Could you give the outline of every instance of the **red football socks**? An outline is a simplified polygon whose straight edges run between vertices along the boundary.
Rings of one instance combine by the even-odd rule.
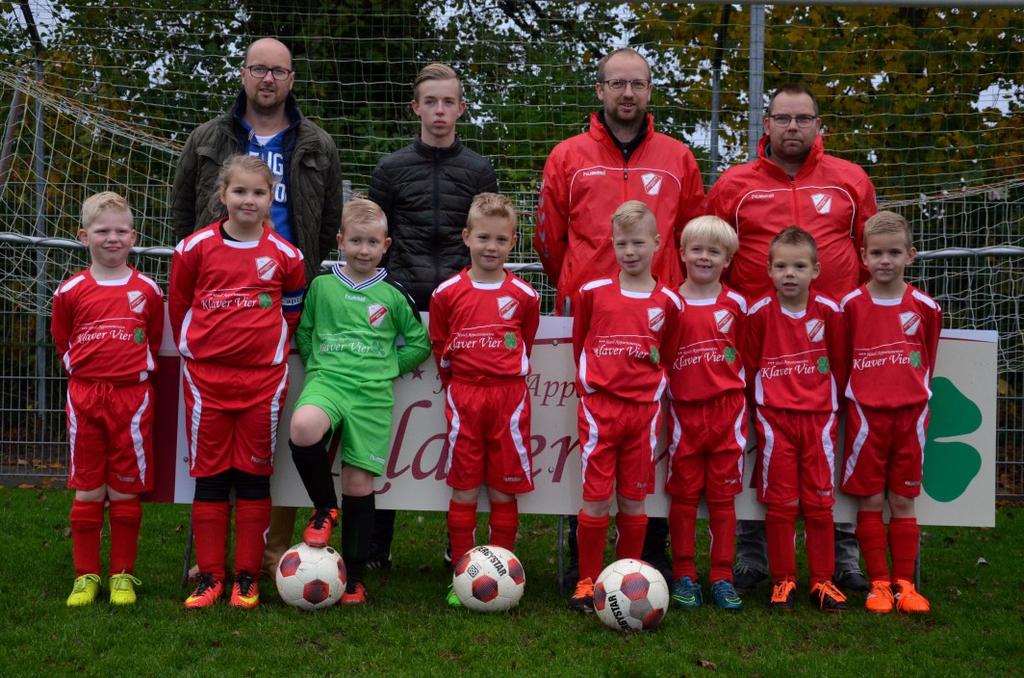
[[[795,549],[795,526],[798,509],[797,505],[769,505],[766,511],[765,522],[766,536],[769,565],[773,579],[777,581],[786,578],[795,578],[796,574]]]
[[[475,530],[477,522],[476,509],[476,503],[461,503],[452,499],[449,503],[447,522],[452,553],[452,564],[457,564],[464,554],[474,547],[475,535]]]
[[[805,507],[803,509],[805,523],[809,578],[812,586],[818,582],[831,581],[835,567],[834,538],[834,521],[831,507]]]
[[[694,562],[696,521],[698,505],[696,499],[673,497],[670,508],[669,523],[673,563],[672,567],[674,580],[684,576],[688,576],[695,580],[697,576]]]
[[[735,553],[736,516],[734,498],[708,500],[709,516],[709,524],[711,537],[709,582],[715,582],[723,579],[732,581],[732,570]]]
[[[610,521],[609,516],[592,516],[580,510],[578,514],[577,540],[578,544],[579,568],[579,580],[589,578],[595,582],[603,567],[603,557],[607,536],[607,529]],[[641,533],[641,546],[643,537]]]
[[[192,527],[194,535],[196,558],[200,571],[211,574],[216,580],[223,581],[225,576],[225,552],[228,526],[229,508],[228,501],[220,502],[194,501],[192,509]]]
[[[909,518],[891,518],[889,526],[889,544],[892,560],[892,573],[895,580],[903,579],[913,582],[918,554],[920,530],[915,516]]]
[[[259,575],[266,543],[265,536],[270,524],[271,499],[237,499],[235,509],[235,572],[247,572],[254,575]]]
[[[643,547],[648,518],[646,514],[626,514],[619,512],[616,516],[617,539],[616,544],[616,559],[630,558],[638,560],[642,558]]]
[[[109,516],[111,537],[110,556],[110,574],[118,574],[123,572],[133,573],[136,560],[138,541],[142,518],[142,509],[141,500],[137,496],[129,499],[119,500],[110,499],[109,508]]]
[[[869,579],[873,581],[890,581],[890,573],[887,558],[887,549],[886,528],[883,522],[881,511],[862,511],[858,512],[857,518],[856,535]]]
[[[519,521],[517,502],[514,498],[510,501],[504,502],[491,501],[491,512],[489,517],[490,543],[514,552]]]
[[[104,501],[90,502],[74,499],[70,513],[70,521],[73,543],[73,559],[77,577],[86,574],[99,574],[100,568],[100,541],[103,522],[104,506]]]

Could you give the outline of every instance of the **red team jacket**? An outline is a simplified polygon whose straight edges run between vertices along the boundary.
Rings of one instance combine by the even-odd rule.
[[[795,314],[782,308],[774,294],[760,299],[749,308],[745,331],[746,337],[741,354],[753,385],[754,401],[760,406],[809,412],[836,412],[846,383],[848,343],[843,315],[835,301],[817,294],[812,288],[807,307],[801,314]]]
[[[495,378],[524,377],[530,372],[529,358],[539,323],[539,296],[530,285],[509,272],[503,282],[495,284],[473,283],[465,269],[438,286],[432,294],[429,319],[429,333],[442,382],[446,384],[455,376],[458,381],[486,383]]]
[[[850,330],[852,359],[846,397],[862,405],[874,408],[894,408],[925,403],[931,397],[930,380],[934,373],[935,361],[942,324],[942,312],[938,304],[923,292],[909,285],[902,299],[873,300],[864,285],[847,295],[841,303]]]
[[[121,384],[142,383],[156,367],[155,359],[158,353],[163,331],[163,297],[157,283],[132,268],[129,277],[122,281],[97,281],[86,268],[61,284],[53,297],[51,333],[67,374],[72,378]]]
[[[577,390],[582,395],[601,391],[623,399],[641,402],[658,402],[667,387],[667,370],[673,361],[679,341],[679,315],[683,309],[683,303],[675,292],[658,284],[651,293],[628,292],[621,289],[617,279],[605,278],[592,281],[581,287],[574,302],[573,343],[574,355],[577,365]]]
[[[556,314],[564,313],[564,300],[594,276],[611,275],[618,270],[611,242],[611,216],[617,207],[628,200],[637,199],[647,204],[655,215],[662,242],[652,262],[652,273],[666,286],[675,289],[684,280],[678,254],[678,237],[688,220],[701,214],[704,192],[699,168],[691,152],[682,142],[655,131],[653,116],[647,114],[647,135],[625,164],[622,152],[599,119],[597,113],[592,113],[588,131],[561,142],[552,151],[545,164],[535,227],[534,245],[548,278],[556,285]]]
[[[821,135],[817,137],[808,156],[797,176],[791,179],[784,170],[766,157],[768,139],[766,135],[759,143],[758,160],[730,168],[714,183],[707,196],[706,213],[716,215],[731,223],[739,235],[740,245],[726,274],[728,284],[752,300],[773,292],[773,287],[767,273],[767,258],[771,240],[784,228],[795,225],[809,232],[817,244],[822,274],[816,283],[817,290],[838,300],[867,278],[859,259],[865,221],[877,211],[874,186],[862,168],[853,163],[825,154]]]
[[[746,374],[739,352],[742,345],[746,321],[747,305],[743,296],[723,285],[718,298],[696,300],[684,299],[685,310],[682,314],[679,345],[669,372],[669,396],[676,401],[699,402],[715,398],[734,390],[744,391]]]
[[[224,240],[221,235],[222,220],[198,231],[179,243],[174,251],[169,290],[169,315],[174,338],[183,357],[195,360],[216,360],[221,364],[244,367],[265,367],[281,364],[287,357],[289,339],[299,320],[305,281],[303,258],[299,250],[265,226],[263,236],[258,241],[242,242]]]

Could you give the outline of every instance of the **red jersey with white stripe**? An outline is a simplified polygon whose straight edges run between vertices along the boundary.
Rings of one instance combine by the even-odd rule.
[[[298,323],[305,283],[304,267],[301,252],[265,225],[259,241],[235,241],[222,238],[221,221],[196,232],[178,244],[173,255],[169,293],[169,315],[174,338],[183,357],[196,360],[215,360],[224,365],[255,367],[278,365],[286,359],[289,337]]]
[[[532,286],[509,272],[500,283],[478,283],[470,278],[467,268],[444,282],[433,292],[430,305],[429,330],[433,350],[443,382],[453,379],[469,382],[484,381],[494,378],[525,376],[530,372],[529,358],[539,323],[539,298]]]
[[[680,318],[680,339],[674,360],[669,370],[669,394],[672,399],[689,402],[705,401],[733,390],[743,390],[745,386],[745,370],[739,355],[742,333],[746,320],[747,305],[743,296],[723,285],[717,298],[697,299],[684,298],[685,309]]]
[[[53,298],[51,333],[65,369],[72,378],[127,384],[146,381],[153,370],[163,331],[163,295],[155,282],[130,266],[130,275],[120,280],[96,280],[87,268],[61,283]]]
[[[775,295],[762,298],[751,306],[747,318],[744,346],[741,354],[753,382],[754,401],[760,406],[810,412],[836,412],[845,385],[846,365],[846,333],[843,315],[835,301],[811,291],[806,309],[798,313],[783,308]]]
[[[938,304],[924,292],[908,285],[903,297],[895,299],[873,299],[865,285],[860,287],[843,298],[842,306],[850,337],[851,362],[846,397],[863,405],[875,408],[894,408],[928,402],[931,395],[930,387],[942,323],[942,312]]]
[[[581,287],[574,302],[573,347],[577,366],[577,389],[583,395],[601,391],[627,400],[653,402],[661,400],[668,382],[667,373],[679,342],[679,316],[683,309],[683,303],[676,293],[657,283],[652,292],[636,292],[622,289],[617,279],[604,278],[589,282]]]

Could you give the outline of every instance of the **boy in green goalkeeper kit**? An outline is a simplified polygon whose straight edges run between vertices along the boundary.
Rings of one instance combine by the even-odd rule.
[[[387,461],[390,442],[394,378],[416,367],[430,355],[430,345],[413,300],[378,264],[390,243],[385,216],[376,203],[357,198],[345,205],[338,242],[346,263],[317,278],[310,285],[296,339],[305,368],[305,383],[292,418],[289,443],[295,465],[315,507],[302,539],[312,547],[325,547],[339,518],[338,503],[326,447],[332,436],[340,427],[342,468],[342,556],[348,568],[348,584],[341,603],[360,604],[367,600],[362,578],[372,535],[374,505],[373,478],[381,474]],[[397,336],[404,337],[404,345],[396,346]]]

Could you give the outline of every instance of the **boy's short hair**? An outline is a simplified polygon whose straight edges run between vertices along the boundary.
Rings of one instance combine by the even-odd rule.
[[[466,231],[472,231],[475,220],[485,217],[495,217],[511,220],[515,228],[517,220],[517,213],[511,200],[503,195],[491,192],[484,192],[476,195],[472,202],[466,218]]]
[[[631,200],[622,204],[616,209],[611,218],[613,230],[626,231],[631,231],[648,216],[655,222],[651,230],[651,236],[657,235],[657,225],[652,212],[648,206],[643,202],[638,200]]]
[[[773,259],[773,253],[777,245],[800,246],[806,246],[810,248],[811,252],[811,259],[814,264],[818,264],[818,255],[816,242],[813,237],[806,231],[794,225],[785,228],[775,236],[771,243],[768,255],[769,264]]]
[[[134,229],[133,213],[125,198],[118,194],[110,191],[105,191],[90,196],[83,202],[81,210],[81,227],[87,230],[103,211],[115,210],[127,213],[129,222]]]
[[[912,231],[908,221],[900,214],[892,211],[884,210],[878,212],[867,220],[865,224],[863,238],[864,246],[866,247],[868,237],[873,235],[892,234],[900,234],[904,235],[908,251],[913,247]]]
[[[419,93],[419,85],[423,82],[431,80],[448,80],[453,79],[459,82],[459,95],[460,101],[463,97],[463,89],[461,81],[455,71],[451,66],[444,64],[435,62],[427,65],[420,70],[415,79],[413,85],[413,97],[414,101],[418,101]]]
[[[684,247],[691,240],[701,238],[717,243],[724,249],[729,257],[734,255],[739,246],[738,237],[734,228],[725,220],[713,215],[703,215],[690,220],[685,226],[680,237],[680,247]]]
[[[366,198],[353,198],[343,206],[342,218],[338,234],[344,235],[346,225],[379,223],[384,229],[386,235],[388,230],[387,218],[381,207],[375,202]]]

